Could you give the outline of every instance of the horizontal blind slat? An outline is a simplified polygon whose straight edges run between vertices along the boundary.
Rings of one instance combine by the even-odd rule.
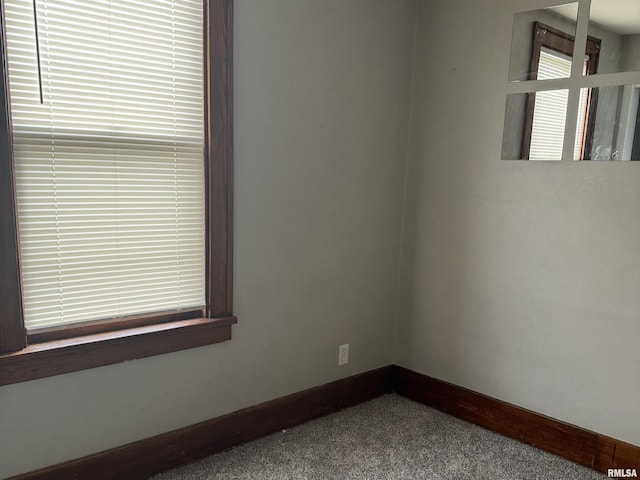
[[[536,92],[529,159],[534,160],[561,160],[564,140],[565,122],[568,97],[568,90],[551,90],[551,91]],[[543,48],[540,53],[540,57],[538,69],[538,80],[557,78],[562,78],[570,76],[572,62],[571,58],[548,49]]]
[[[26,326],[30,329],[169,309],[200,308],[204,305],[204,238],[202,4],[199,0],[64,1],[39,0],[37,13],[43,104],[40,97],[32,2],[5,0],[8,64],[14,147]]]

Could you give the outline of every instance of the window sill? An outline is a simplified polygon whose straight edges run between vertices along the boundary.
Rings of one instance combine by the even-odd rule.
[[[33,344],[19,351],[0,355],[0,386],[22,382],[121,362],[223,342],[231,338],[231,326],[238,321],[234,316],[213,319],[199,318],[126,329],[115,331]]]

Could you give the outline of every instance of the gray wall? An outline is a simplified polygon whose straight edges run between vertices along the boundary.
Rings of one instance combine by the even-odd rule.
[[[541,7],[539,2],[523,0],[437,0],[420,2],[406,196],[399,321],[395,360],[398,364],[568,422],[640,445],[640,410],[636,407],[640,391],[640,325],[638,321],[640,273],[640,188],[640,170],[631,162],[503,162],[500,155],[512,19],[513,13]]]
[[[416,0],[236,0],[235,68],[236,158],[235,302],[239,323],[233,327],[233,339],[226,343],[0,388],[0,479],[175,429],[313,386],[390,364],[394,339],[400,226]],[[351,344],[350,365],[337,367],[338,344]]]
[[[622,47],[623,53],[620,62],[620,71],[636,71],[640,70],[640,34],[636,34],[632,35],[627,35],[622,37]]]
[[[500,156],[512,21],[514,12],[540,8],[535,0],[420,0],[417,18],[414,0],[236,0],[235,90],[236,124],[236,312],[241,320],[226,343],[0,388],[0,479],[178,428],[307,388],[395,362],[403,366],[632,443],[640,444],[638,398],[640,394],[640,326],[638,322],[640,274],[640,171],[633,162],[502,162]],[[337,345],[351,343],[351,364],[337,368]],[[413,34],[417,22],[411,109]],[[404,216],[402,209],[406,157],[408,161]],[[400,247],[400,300],[396,299]]]

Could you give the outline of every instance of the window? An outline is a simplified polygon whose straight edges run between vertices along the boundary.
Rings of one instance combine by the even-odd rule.
[[[186,0],[66,2],[38,1],[4,1],[0,106],[0,257],[3,267],[0,279],[0,354],[0,381],[1,385],[227,340],[234,322],[231,291],[232,181],[232,125],[231,76],[232,0]]]
[[[525,119],[520,158],[530,160],[538,160],[557,159],[562,157],[568,90],[553,90],[528,94],[525,110]],[[571,74],[574,45],[574,36],[538,22],[533,22],[533,42],[529,72],[529,80],[547,80],[561,78],[569,78]],[[580,157],[575,159],[590,159],[595,125],[597,102],[597,89],[584,89],[580,96],[575,150]],[[583,71],[586,76],[597,73],[601,40],[588,36]]]

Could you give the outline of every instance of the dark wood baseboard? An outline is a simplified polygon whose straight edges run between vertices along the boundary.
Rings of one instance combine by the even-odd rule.
[[[213,453],[219,452],[240,444],[374,398],[390,390],[391,380],[391,366],[379,369],[313,388],[194,425],[58,465],[13,477],[8,480],[142,480],[162,471],[197,460]]]
[[[389,366],[310,389],[191,426],[47,468],[13,477],[7,480],[144,480],[157,473],[197,460],[206,456],[376,397],[388,391],[392,391],[462,419],[604,473],[610,468],[636,468],[640,473],[640,447],[571,425],[443,381],[397,366]]]
[[[446,382],[397,366],[392,366],[392,388],[399,394],[480,426],[547,451],[564,458],[606,474],[609,468],[636,468],[640,473],[640,447],[571,425]]]

